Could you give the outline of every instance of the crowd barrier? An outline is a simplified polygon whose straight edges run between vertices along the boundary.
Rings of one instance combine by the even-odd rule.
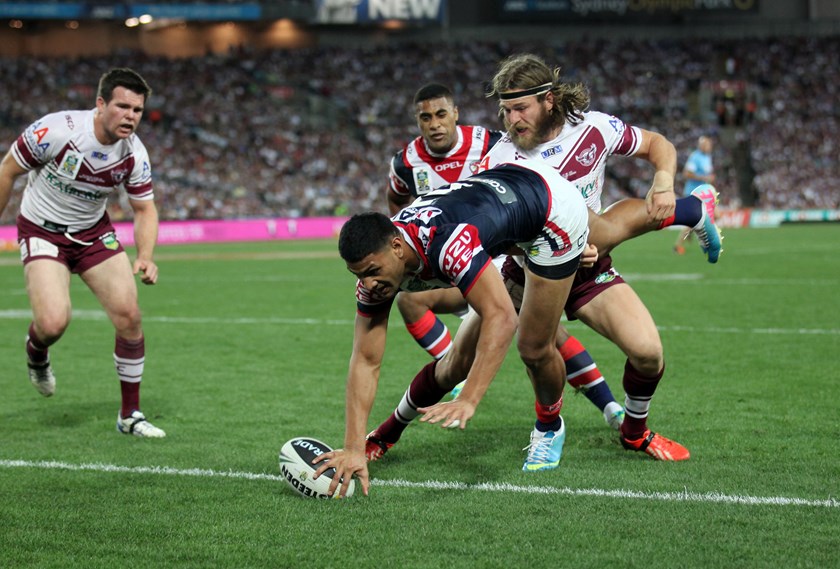
[[[314,239],[336,237],[347,217],[314,217],[310,218],[271,218],[240,220],[176,221],[160,221],[158,244],[179,244],[221,242]],[[1,226],[0,231],[0,250],[11,250],[17,248],[16,238],[17,234],[15,226]],[[119,222],[114,224],[119,241],[126,247],[134,244],[133,226],[131,222]]]

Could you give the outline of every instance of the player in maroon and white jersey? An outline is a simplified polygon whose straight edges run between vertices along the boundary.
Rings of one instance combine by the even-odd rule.
[[[0,164],[0,213],[6,207],[16,179],[28,173],[17,224],[19,241],[27,290],[33,314],[26,341],[30,382],[47,398],[55,393],[55,378],[47,349],[61,338],[71,318],[70,275],[77,273],[99,300],[116,331],[114,361],[121,388],[122,403],[117,419],[118,432],[146,437],[165,437],[165,432],[148,422],[140,409],[139,395],[145,357],[144,338],[134,276],[139,274],[143,284],[155,284],[159,271],[152,258],[158,231],[158,216],[154,201],[148,153],[135,133],[151,90],[143,78],[131,69],[115,68],[102,75],[99,83],[95,109],[83,111],[62,111],[44,116],[22,132]],[[132,264],[116,236],[106,210],[108,195],[122,187],[133,211],[137,258]]]
[[[517,347],[533,384],[538,422],[531,436],[530,450],[524,469],[530,471],[557,467],[566,433],[560,413],[566,368],[554,342],[565,299],[586,247],[589,231],[587,206],[571,184],[541,162],[521,162],[496,168],[461,180],[445,191],[431,192],[390,219],[380,213],[357,214],[343,226],[339,238],[339,253],[358,280],[356,288],[357,310],[353,347],[347,381],[345,448],[324,454],[316,477],[328,467],[335,467],[331,495],[343,477],[342,496],[352,475],[358,475],[365,494],[369,491],[365,433],[384,355],[389,310],[397,291],[449,287],[459,290],[473,310],[461,326],[453,347],[444,358],[428,363],[415,378],[409,391],[417,396],[412,402],[428,422],[465,428],[502,363],[518,327]],[[517,315],[492,258],[515,248],[524,252],[527,294]],[[447,392],[464,377],[468,378],[462,393],[455,400],[440,402]]]
[[[675,199],[673,187],[676,168],[676,152],[672,144],[661,135],[628,125],[616,117],[596,112],[586,112],[590,99],[584,86],[564,83],[559,78],[559,69],[552,69],[536,56],[526,54],[511,57],[502,62],[493,80],[493,93],[499,97],[500,112],[508,135],[489,152],[482,164],[491,168],[498,163],[539,160],[576,185],[591,210],[590,228],[616,214],[636,222],[614,244],[636,235],[672,224],[683,225],[718,235],[713,223],[715,196]],[[566,307],[567,314],[582,321],[617,345],[627,356],[623,381],[625,392],[625,419],[620,430],[621,443],[628,449],[644,451],[658,460],[681,460],[689,458],[688,449],[653,432],[646,425],[651,399],[664,372],[664,360],[661,342],[655,323],[642,301],[611,265],[609,254],[611,246],[600,248],[598,262],[595,267],[579,271]],[[657,171],[646,200],[624,200],[599,217],[606,159],[613,154],[638,157],[649,161]],[[522,275],[515,263],[507,262],[504,270],[509,290],[514,297],[521,293]]]
[[[390,214],[394,215],[413,200],[433,190],[476,172],[480,161],[501,138],[502,133],[477,126],[461,126],[457,124],[458,112],[451,89],[437,83],[429,83],[418,89],[413,99],[415,117],[421,134],[392,157],[387,195]],[[465,314],[467,306],[462,296],[452,289],[440,289],[418,293],[402,293],[397,298],[397,306],[409,332],[418,344],[436,359],[442,358],[453,344],[449,329],[437,314]],[[570,384],[585,395],[602,413],[609,426],[618,430],[624,415],[623,408],[615,400],[596,363],[579,341],[573,337],[567,337],[559,348],[566,364]],[[386,421],[371,434],[372,446],[371,458],[378,458],[384,445],[396,443],[410,419],[398,407]],[[456,397],[463,384],[459,384],[452,392]]]

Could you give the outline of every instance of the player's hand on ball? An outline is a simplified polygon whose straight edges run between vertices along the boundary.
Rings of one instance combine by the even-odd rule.
[[[341,498],[346,495],[351,478],[356,475],[365,496],[369,495],[369,475],[367,467],[367,461],[363,450],[354,452],[338,449],[323,454],[313,459],[313,464],[317,466],[314,476],[315,480],[329,468],[336,468],[328,492],[332,497],[338,489]]]
[[[453,428],[460,427],[462,430],[466,428],[468,420],[472,418],[475,412],[475,405],[458,398],[450,401],[441,402],[429,407],[418,408],[418,411],[423,414],[419,421],[434,424],[440,423],[443,428]]]

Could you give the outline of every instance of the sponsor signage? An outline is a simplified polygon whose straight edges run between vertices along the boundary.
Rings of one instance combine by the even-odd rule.
[[[395,20],[416,23],[443,23],[447,7],[447,0],[317,0],[317,6],[316,15],[313,23],[320,24],[372,24]]]
[[[562,18],[621,19],[631,18],[646,19],[653,17],[666,17],[702,13],[757,13],[760,0],[502,0],[500,10],[502,18],[509,19],[529,20],[533,18],[553,17]]]
[[[213,3],[145,3],[141,4],[113,2],[1,2],[0,7],[0,18],[39,19],[122,19],[142,16],[147,14],[160,19],[167,18],[200,21],[238,21],[259,20],[262,14],[259,2]]]

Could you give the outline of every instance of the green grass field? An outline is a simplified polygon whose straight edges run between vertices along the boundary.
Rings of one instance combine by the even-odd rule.
[[[113,331],[88,289],[73,279],[74,321],[51,353],[58,381],[56,396],[44,400],[27,381],[23,343],[30,315],[17,255],[0,254],[0,370],[0,567],[234,567],[448,567],[642,567],[840,567],[840,427],[837,374],[840,349],[840,225],[820,225],[761,230],[728,230],[721,263],[708,266],[694,244],[683,258],[672,254],[673,231],[649,235],[622,246],[614,255],[616,265],[646,302],[660,327],[668,369],[651,408],[650,427],[689,446],[693,457],[684,463],[661,463],[624,450],[586,398],[567,395],[564,413],[569,431],[560,469],[526,474],[520,470],[533,419],[533,394],[515,352],[511,353],[466,431],[451,431],[423,424],[412,425],[392,452],[371,467],[371,494],[337,502],[300,499],[278,476],[277,453],[285,439],[310,435],[338,447],[343,439],[344,380],[352,339],[354,281],[336,254],[334,241],[160,247],[160,284],[141,288],[147,355],[142,397],[143,411],[169,434],[164,440],[143,440],[115,433],[120,391],[112,363]],[[371,427],[387,416],[426,357],[409,338],[395,311]],[[616,348],[575,321],[568,326],[592,352],[617,396],[625,357]]]

